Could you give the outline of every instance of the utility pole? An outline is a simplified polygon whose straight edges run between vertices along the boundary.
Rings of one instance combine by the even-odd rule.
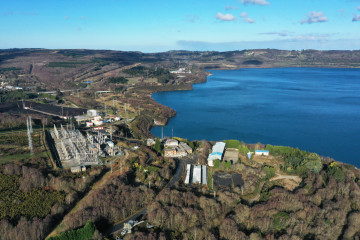
[[[162,127],[161,130],[162,128],[161,135],[162,140],[163,138],[163,125]]]
[[[105,117],[107,117],[107,107],[105,102]]]
[[[113,97],[113,107],[115,107],[115,99]]]

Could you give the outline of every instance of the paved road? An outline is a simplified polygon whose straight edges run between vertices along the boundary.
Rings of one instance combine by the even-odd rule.
[[[128,222],[130,220],[134,220],[138,219],[142,216],[146,215],[147,211],[147,206],[136,213],[134,215],[130,216],[121,222],[113,226],[109,229],[108,234],[114,234],[123,229],[124,223]],[[173,186],[181,179],[184,169],[185,163],[183,160],[179,159],[177,161],[177,166],[178,164],[176,171],[174,175],[165,188],[168,188]]]

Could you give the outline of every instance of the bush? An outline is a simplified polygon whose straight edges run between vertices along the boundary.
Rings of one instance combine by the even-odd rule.
[[[277,170],[273,167],[269,166],[265,166],[264,169],[264,170],[266,173],[265,179],[268,180],[275,176],[275,171]]]
[[[214,162],[214,167],[215,169],[219,169],[220,167],[220,160],[219,159],[215,159]]]
[[[326,172],[327,176],[333,176],[336,181],[340,182],[344,182],[345,180],[345,174],[343,168],[339,166],[334,162],[330,164]]]
[[[288,224],[288,221],[290,217],[288,213],[284,212],[279,212],[273,216],[273,228],[277,231],[281,231],[281,230],[286,228]]]
[[[249,151],[250,152],[249,148],[243,143],[241,143],[238,148],[239,149],[239,153],[246,155]]]

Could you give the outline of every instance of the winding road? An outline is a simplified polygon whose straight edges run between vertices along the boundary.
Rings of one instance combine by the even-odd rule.
[[[128,217],[122,221],[113,226],[108,230],[107,234],[109,235],[114,234],[118,232],[123,229],[125,223],[131,220],[136,220],[140,218],[142,216],[146,215],[147,211],[147,207],[144,208],[138,211],[132,215]],[[164,189],[169,188],[173,186],[181,179],[183,171],[184,171],[185,162],[183,160],[179,159],[177,159],[177,165],[178,165],[175,173]]]

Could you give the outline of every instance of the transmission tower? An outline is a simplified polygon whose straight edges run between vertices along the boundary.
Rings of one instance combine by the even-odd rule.
[[[29,116],[29,123],[30,129],[30,133],[33,133],[32,122],[31,116]]]
[[[33,147],[31,133],[32,132],[31,117],[28,117],[27,120],[27,128],[28,140],[29,144],[30,154],[33,155]]]

